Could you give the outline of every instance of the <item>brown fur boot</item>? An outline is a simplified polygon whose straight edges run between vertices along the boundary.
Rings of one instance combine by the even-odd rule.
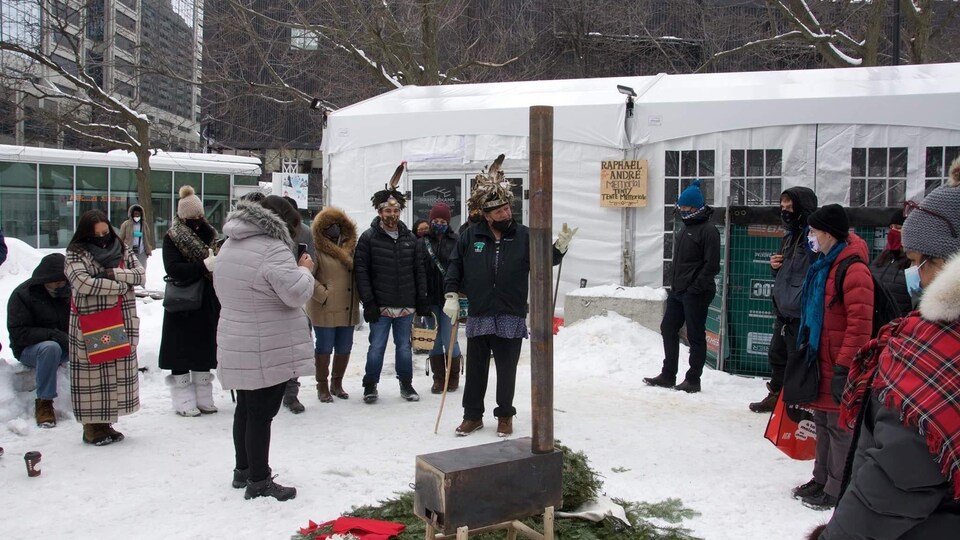
[[[328,387],[328,380],[330,364],[330,355],[315,353],[315,362],[318,399],[324,403],[328,403],[333,402],[333,398]]]
[[[431,355],[429,357],[430,367],[433,372],[433,384],[431,388],[431,393],[436,394],[440,394],[443,392],[445,375],[445,359],[443,355]]]
[[[330,390],[333,395],[341,399],[349,399],[349,394],[342,388],[342,381],[349,362],[350,354],[335,354],[333,357],[333,366]]]
[[[55,427],[57,422],[52,400],[36,399],[35,402],[35,419],[38,427],[47,428]]]

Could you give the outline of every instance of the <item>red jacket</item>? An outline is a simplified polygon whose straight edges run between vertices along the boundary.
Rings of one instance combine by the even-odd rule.
[[[835,281],[837,268],[842,260],[857,255],[864,261],[869,261],[867,244],[851,231],[847,240],[848,244],[833,263],[829,272],[825,287],[824,316],[818,354],[820,370],[820,385],[818,398],[810,405],[813,409],[831,412],[839,412],[839,405],[834,402],[831,393],[831,383],[834,365],[850,367],[858,350],[870,340],[872,331],[873,301],[874,294],[872,275],[866,264],[853,264],[848,267],[842,287],[843,293],[843,302],[830,306],[836,291]]]

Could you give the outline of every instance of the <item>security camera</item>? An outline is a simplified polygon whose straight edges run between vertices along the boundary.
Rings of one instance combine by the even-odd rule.
[[[636,97],[637,95],[635,91],[630,87],[622,85],[617,85],[617,88],[620,93],[626,95],[630,97]]]

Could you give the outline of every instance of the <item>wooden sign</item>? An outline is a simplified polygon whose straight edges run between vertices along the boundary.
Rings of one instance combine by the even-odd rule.
[[[601,198],[601,207],[623,208],[628,207],[647,207],[648,160],[625,160],[623,161],[601,161],[601,186],[600,190]]]

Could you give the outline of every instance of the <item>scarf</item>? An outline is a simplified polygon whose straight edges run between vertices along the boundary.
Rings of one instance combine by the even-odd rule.
[[[189,262],[200,263],[209,256],[209,249],[213,247],[213,242],[217,236],[208,233],[212,232],[203,228],[205,235],[212,237],[209,243],[204,242],[198,234],[188,226],[178,216],[167,233],[179,251]],[[205,223],[206,229],[212,229],[209,225]]]
[[[123,244],[119,239],[114,238],[109,248],[103,248],[91,243],[87,243],[86,247],[92,256],[94,260],[106,269],[118,267],[123,258]]]
[[[847,245],[845,242],[838,242],[827,255],[812,263],[805,277],[801,293],[801,316],[800,329],[798,333],[798,350],[802,347],[805,338],[808,345],[807,351],[806,366],[810,367],[817,359],[825,307],[826,283],[832,264]]]
[[[883,406],[898,410],[904,426],[917,430],[925,438],[929,452],[940,466],[941,473],[952,482],[954,500],[960,500],[960,359],[956,353],[960,348],[960,321],[931,321],[922,318],[919,312],[914,312],[903,318],[898,319],[883,327],[876,338],[872,340],[859,351],[853,362],[840,406],[840,424],[853,428],[870,392],[875,392]],[[867,387],[872,377],[873,383]]]

